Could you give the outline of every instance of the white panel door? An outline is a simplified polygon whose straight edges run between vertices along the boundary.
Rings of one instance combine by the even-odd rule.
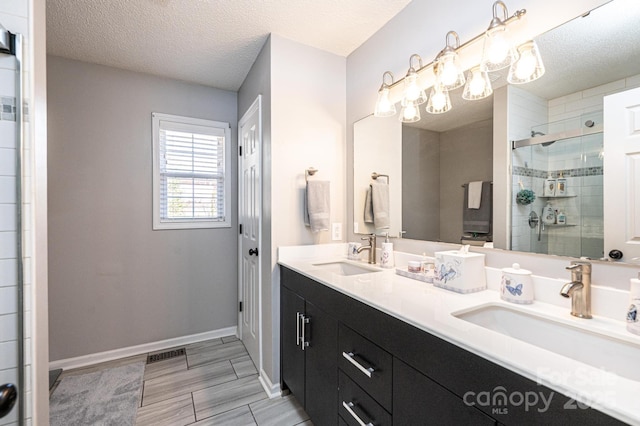
[[[260,335],[261,331],[260,323],[261,315],[260,262],[261,182],[260,168],[261,132],[261,97],[259,96],[239,122],[239,144],[241,151],[239,169],[239,223],[241,227],[239,248],[240,252],[239,285],[239,298],[242,305],[239,321],[239,330],[240,336],[255,365],[261,369]]]
[[[605,255],[609,254],[611,250],[620,250],[624,255],[622,261],[629,261],[633,258],[640,257],[640,88],[638,88],[604,97],[604,213]]]

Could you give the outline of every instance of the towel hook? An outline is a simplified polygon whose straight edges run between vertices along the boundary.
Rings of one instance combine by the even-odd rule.
[[[373,180],[377,180],[380,177],[385,177],[387,180],[387,184],[389,184],[390,180],[388,175],[384,174],[380,174],[376,172],[372,172],[371,177]]]
[[[317,171],[318,173],[318,170],[313,167],[309,167],[309,168],[305,170],[305,180],[308,181],[308,179],[310,176],[314,176]]]

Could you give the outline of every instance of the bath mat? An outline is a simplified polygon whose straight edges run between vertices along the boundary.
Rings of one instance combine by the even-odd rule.
[[[134,425],[140,400],[145,365],[144,361],[94,372],[63,378],[53,393],[50,400],[50,426],[81,426],[85,425],[116,426]]]

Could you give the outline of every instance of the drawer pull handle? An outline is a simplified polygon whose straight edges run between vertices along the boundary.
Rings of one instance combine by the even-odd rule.
[[[372,377],[372,373],[375,371],[372,367],[367,368],[362,365],[357,361],[356,361],[354,357],[354,353],[350,352],[343,352],[342,354],[345,359],[346,359],[357,368],[364,374],[370,378]]]
[[[355,405],[351,402],[348,403],[344,401],[342,403],[343,406],[347,411],[357,422],[360,426],[374,426],[371,422],[367,423],[361,420],[359,416],[353,411],[352,407]]]

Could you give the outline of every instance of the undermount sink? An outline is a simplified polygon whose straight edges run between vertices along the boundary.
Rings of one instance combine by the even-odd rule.
[[[376,268],[372,267],[368,267],[363,265],[357,265],[349,262],[337,261],[338,262],[321,263],[317,264],[313,264],[313,266],[319,267],[330,272],[340,275],[347,276],[363,274],[371,273],[380,272],[380,270]]]
[[[640,358],[640,346],[614,337],[587,330],[511,308],[498,305],[486,305],[475,309],[452,313],[453,316],[488,329],[539,347],[575,360],[635,381],[640,381],[640,370],[637,366]]]

